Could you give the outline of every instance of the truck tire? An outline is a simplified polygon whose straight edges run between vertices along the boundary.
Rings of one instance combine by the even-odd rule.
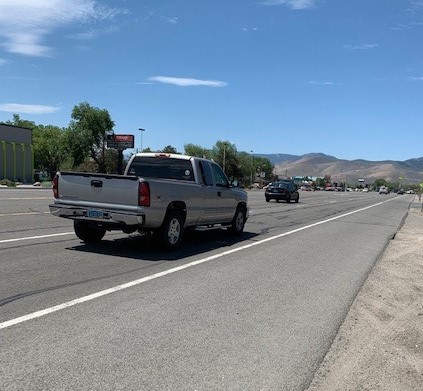
[[[234,234],[240,234],[243,232],[246,220],[246,215],[245,211],[242,207],[238,207],[235,213],[235,215],[232,221],[230,226],[229,231]]]
[[[177,211],[168,212],[162,225],[159,232],[161,243],[169,250],[173,250],[179,247],[182,241],[184,230],[184,221],[183,217],[181,213]]]
[[[75,233],[79,239],[86,243],[96,243],[100,241],[104,237],[106,230],[104,229],[100,229],[92,228],[89,223],[82,221],[74,220],[74,229]]]

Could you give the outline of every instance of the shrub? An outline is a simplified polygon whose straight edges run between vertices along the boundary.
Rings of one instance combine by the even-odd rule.
[[[15,183],[8,179],[3,179],[1,180],[0,181],[0,185],[5,185],[9,187],[14,187],[15,185]]]

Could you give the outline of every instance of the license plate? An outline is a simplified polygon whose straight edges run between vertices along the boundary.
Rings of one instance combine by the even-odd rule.
[[[103,218],[103,213],[102,211],[90,209],[90,210],[87,211],[87,217],[92,218],[104,219]]]

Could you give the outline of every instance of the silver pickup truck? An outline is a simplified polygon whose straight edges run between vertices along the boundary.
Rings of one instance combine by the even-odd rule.
[[[221,167],[212,160],[175,154],[153,153],[139,153],[133,155],[129,161],[123,175],[70,172],[56,172],[53,182],[54,203],[48,206],[53,215],[74,220],[74,229],[77,236],[86,243],[99,242],[104,236],[106,231],[121,230],[125,233],[148,232],[159,236],[166,248],[171,249],[178,247],[182,240],[184,229],[200,227],[211,228],[218,226],[224,227],[234,233],[242,233],[249,212],[246,192],[240,188],[231,185]]]

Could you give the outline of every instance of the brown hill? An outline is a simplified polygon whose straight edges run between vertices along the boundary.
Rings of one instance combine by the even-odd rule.
[[[412,159],[405,161],[379,161],[355,160],[349,161],[318,153],[313,153],[300,156],[286,155],[281,154],[275,155],[260,155],[266,157],[274,164],[275,168],[276,174],[280,176],[298,176],[321,177],[329,174],[334,181],[346,181],[352,183],[356,182],[360,179],[365,179],[366,183],[370,184],[379,179],[384,179],[390,182],[397,182],[405,184],[415,184],[423,182],[423,158]],[[278,160],[275,156],[284,156],[283,160]]]

